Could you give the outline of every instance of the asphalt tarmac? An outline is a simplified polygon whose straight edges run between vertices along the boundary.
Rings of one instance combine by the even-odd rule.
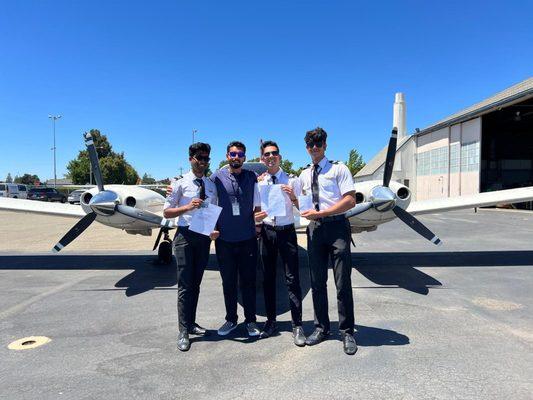
[[[355,300],[358,350],[356,356],[345,356],[337,333],[335,291],[331,274],[328,287],[333,333],[330,339],[318,346],[299,348],[293,345],[285,287],[278,283],[279,336],[260,340],[247,339],[242,326],[227,338],[218,337],[214,331],[223,323],[224,309],[221,284],[214,254],[203,279],[197,321],[212,331],[210,337],[194,339],[190,352],[177,352],[176,269],[154,264],[153,237],[132,236],[95,223],[59,255],[52,255],[49,250],[77,220],[0,211],[0,399],[10,399],[279,399],[283,398],[322,399],[533,399],[533,213],[487,210],[475,213],[471,210],[420,217],[421,221],[441,237],[445,245],[437,247],[424,240],[399,221],[390,222],[374,232],[354,235],[352,282]],[[313,329],[313,314],[304,239],[300,242],[301,277],[304,294],[304,327],[308,335]],[[12,350],[7,348],[14,340],[31,336],[46,336],[52,341],[34,349]],[[264,321],[263,299],[258,290],[258,321]]]

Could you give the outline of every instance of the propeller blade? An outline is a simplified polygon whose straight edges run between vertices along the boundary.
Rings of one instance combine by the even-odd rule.
[[[405,223],[411,228],[422,236],[436,245],[442,245],[442,241],[432,232],[412,215],[403,209],[397,206],[392,209],[396,216],[400,219]]]
[[[345,214],[346,218],[350,218],[351,217],[362,213],[373,207],[373,203],[369,202],[366,202],[358,204],[356,206],[351,209]]]
[[[158,235],[153,248],[153,252],[156,249],[160,241],[161,237],[163,233],[163,230],[166,228],[161,228],[159,231]]]
[[[93,174],[95,178],[96,183],[98,187],[99,191],[103,191],[104,189],[102,176],[98,160],[98,157],[95,145],[94,144],[93,138],[90,132],[86,132],[84,135],[85,142],[89,155],[91,165]]]
[[[174,221],[160,216],[151,212],[143,210],[133,207],[122,205],[116,205],[115,210],[120,213],[127,216],[157,225],[168,228],[174,227]]]
[[[75,239],[93,222],[97,215],[93,212],[86,215],[73,226],[60,240],[54,247],[52,250],[55,254],[61,250]]]
[[[384,170],[383,181],[383,186],[388,187],[392,176],[393,168],[395,159],[397,142],[397,129],[395,126],[392,130],[387,152]]]

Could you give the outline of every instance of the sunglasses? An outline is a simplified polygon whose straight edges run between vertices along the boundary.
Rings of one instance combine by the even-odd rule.
[[[191,157],[194,158],[196,161],[201,162],[208,162],[210,161],[210,157],[206,156],[198,155]]]
[[[279,151],[270,151],[272,152],[267,152],[263,153],[263,157],[264,157],[279,156]]]
[[[322,148],[324,144],[324,142],[322,141],[310,141],[306,143],[306,147],[309,148],[313,148],[315,145],[318,148]]]
[[[231,151],[228,153],[230,157],[234,158],[236,157],[240,158],[244,158],[245,156],[245,152],[241,151]]]

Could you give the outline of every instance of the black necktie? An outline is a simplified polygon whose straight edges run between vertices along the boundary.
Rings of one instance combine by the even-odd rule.
[[[196,180],[195,178],[195,182],[200,188],[200,192],[199,197],[201,200],[205,200],[206,198],[205,189],[205,185],[203,179],[199,178],[197,178]]]
[[[272,182],[272,184],[275,185],[277,180],[277,177],[273,175],[271,176]],[[273,217],[273,222],[275,226],[276,224],[276,217]]]
[[[318,176],[321,168],[318,164],[314,164],[314,166],[312,176],[312,183],[311,187],[312,191],[312,200],[316,211],[319,211],[319,195]]]

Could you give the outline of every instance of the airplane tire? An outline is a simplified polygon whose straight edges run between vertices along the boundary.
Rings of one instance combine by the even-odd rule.
[[[161,264],[165,264],[166,265],[171,264],[172,260],[172,246],[171,242],[163,240],[159,245],[158,250],[158,258]]]

